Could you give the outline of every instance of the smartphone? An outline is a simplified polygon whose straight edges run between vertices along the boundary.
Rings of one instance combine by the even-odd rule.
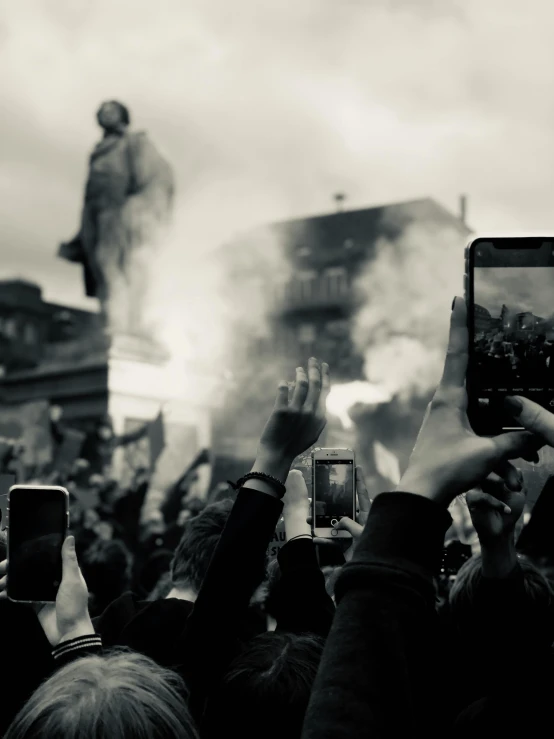
[[[521,428],[504,408],[504,399],[509,395],[521,395],[529,398],[546,408],[554,411],[554,305],[551,298],[554,293],[554,236],[501,236],[497,237],[478,237],[472,240],[466,250],[466,266],[465,285],[469,335],[469,357],[466,384],[468,396],[468,417],[473,430],[480,435],[489,436]]]
[[[346,531],[333,529],[333,525],[342,517],[347,516],[355,520],[356,512],[355,461],[354,452],[350,449],[328,448],[330,449],[315,449],[312,453],[313,472],[312,477],[312,503],[314,536],[324,538],[336,537],[343,538],[351,538],[351,534]]]
[[[8,518],[8,551],[7,596],[12,601],[30,603],[50,603],[55,602],[62,575],[62,547],[66,537],[69,523],[69,495],[65,488],[54,486],[31,486],[15,485],[9,489],[7,510]]]

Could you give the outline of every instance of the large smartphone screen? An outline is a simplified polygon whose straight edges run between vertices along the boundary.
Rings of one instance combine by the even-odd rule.
[[[25,488],[13,488],[9,497],[8,566],[7,589],[9,598],[17,601],[54,602],[62,576],[62,563],[61,552],[67,529],[67,499],[63,489]]]
[[[473,245],[470,254],[470,360],[468,374],[468,390],[470,402],[470,420],[478,432],[492,434],[517,428],[517,422],[503,409],[504,398],[509,395],[522,395],[532,399],[545,407],[554,407],[554,240],[520,239],[477,240]]]
[[[346,516],[353,518],[355,514],[354,460],[337,460],[315,459],[314,464],[314,498],[315,528],[331,528],[334,521]]]

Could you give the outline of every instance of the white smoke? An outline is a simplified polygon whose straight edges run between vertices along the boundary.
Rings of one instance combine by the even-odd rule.
[[[441,226],[412,224],[396,240],[381,238],[376,246],[375,258],[368,263],[356,286],[365,299],[364,305],[355,318],[353,337],[357,347],[365,356],[365,373],[369,381],[382,387],[392,394],[406,398],[427,393],[435,387],[440,377],[447,339],[450,312],[453,296],[462,294],[464,267],[464,241],[458,229]]]
[[[265,228],[253,242],[231,239],[242,218],[218,217],[216,201],[204,206],[201,212],[181,201],[171,232],[152,266],[150,304],[150,320],[157,327],[159,340],[167,346],[175,363],[179,365],[183,377],[175,382],[194,383],[197,389],[195,393],[199,402],[211,400],[214,392],[223,392],[232,379],[232,371],[258,362],[258,358],[247,355],[250,341],[270,337],[268,318],[273,307],[274,293],[267,289],[267,284],[276,285],[287,280],[290,270],[283,252],[283,245]]]

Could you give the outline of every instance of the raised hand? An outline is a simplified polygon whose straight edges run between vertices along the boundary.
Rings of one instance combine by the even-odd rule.
[[[512,432],[493,437],[479,437],[472,430],[467,417],[467,396],[465,385],[468,356],[468,335],[466,306],[462,299],[456,298],[452,312],[449,343],[442,379],[433,399],[428,408],[407,469],[398,486],[398,490],[419,494],[448,506],[455,496],[476,487],[492,473],[498,471],[502,477],[508,459],[523,458],[532,461],[537,458],[537,451],[545,443],[527,432]]]
[[[279,386],[274,408],[261,435],[256,462],[253,471],[263,471],[276,477],[284,482],[294,459],[315,444],[326,424],[326,401],[330,387],[329,367],[326,363],[320,364],[316,358],[310,358],[307,372],[299,366],[296,371],[296,379],[291,397],[289,400],[289,385],[283,381]]]
[[[523,513],[526,499],[526,492],[521,474],[516,471],[516,475],[512,474],[510,479],[505,481],[496,475],[491,475],[487,480],[483,482],[480,489],[473,490],[467,493],[466,500],[474,527],[479,537],[481,545],[486,545],[496,540],[513,538],[516,526]]]
[[[88,609],[88,590],[77,560],[74,537],[70,536],[65,541],[62,550],[63,573],[55,604],[44,606],[38,611],[37,615],[46,636],[53,647],[57,646],[60,642],[94,633],[94,629],[90,617]]]

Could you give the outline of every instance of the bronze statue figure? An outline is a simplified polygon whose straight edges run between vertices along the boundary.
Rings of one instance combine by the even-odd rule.
[[[130,116],[128,109],[116,100],[102,104],[96,118],[105,135],[94,149],[90,157],[80,229],[74,239],[61,245],[58,256],[83,265],[86,294],[99,299],[108,330],[113,333],[122,333],[146,337],[149,332],[144,302],[148,291],[148,268],[166,232],[172,211],[174,194],[174,180],[172,168],[157,150],[144,132],[129,132]]]

